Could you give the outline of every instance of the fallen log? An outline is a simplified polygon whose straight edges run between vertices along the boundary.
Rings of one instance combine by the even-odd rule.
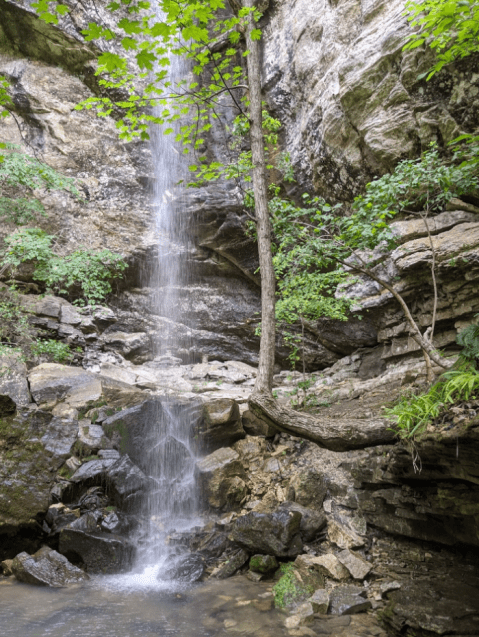
[[[298,412],[278,404],[273,397],[263,394],[253,394],[249,400],[249,407],[256,417],[277,430],[315,442],[320,446],[335,451],[345,451],[386,444],[395,442],[396,434],[391,430],[392,422],[385,418],[374,417],[367,419],[314,417],[310,415]]]

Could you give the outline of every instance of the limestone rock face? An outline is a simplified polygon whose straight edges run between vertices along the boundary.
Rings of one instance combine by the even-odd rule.
[[[97,400],[102,394],[101,380],[95,375],[80,368],[70,367],[53,363],[44,363],[31,370],[28,377],[33,398],[37,404],[51,407],[63,400],[73,407],[85,406],[88,402]]]
[[[477,120],[473,102],[478,80],[474,74],[475,60],[470,58],[428,82],[416,78],[431,66],[432,56],[421,49],[402,53],[404,39],[410,31],[405,17],[403,0],[371,0],[367,1],[345,0],[339,2],[298,0],[272,4],[265,19],[263,84],[270,104],[285,126],[285,144],[303,180],[312,182],[325,198],[341,199],[350,198],[365,181],[394,167],[398,159],[416,154],[433,140],[450,141],[461,129],[473,127]]]
[[[37,524],[36,519],[47,511],[50,499],[50,491],[54,483],[56,472],[71,454],[71,449],[76,439],[78,428],[77,422],[52,417],[50,413],[40,410],[23,410],[14,417],[4,418],[0,422],[0,533],[10,533],[17,529],[35,529]]]

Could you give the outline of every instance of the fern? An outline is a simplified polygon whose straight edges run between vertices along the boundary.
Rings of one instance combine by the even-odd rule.
[[[431,424],[445,412],[449,406],[479,396],[479,371],[472,369],[470,363],[468,369],[465,365],[462,369],[452,370],[444,373],[436,384],[432,386],[426,394],[403,396],[398,404],[386,411],[386,416],[396,418],[396,429],[400,438],[407,439],[412,439],[426,430],[427,426]]]
[[[456,341],[463,349],[460,356],[467,361],[473,362],[475,363],[479,358],[479,325],[471,324],[457,334]]]

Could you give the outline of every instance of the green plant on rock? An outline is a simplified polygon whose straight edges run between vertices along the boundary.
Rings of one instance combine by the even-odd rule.
[[[74,357],[75,355],[70,346],[66,343],[51,339],[46,339],[44,340],[39,340],[33,343],[31,347],[32,354],[36,357],[46,355],[55,362],[62,363],[70,362]]]
[[[42,283],[57,294],[64,295],[81,304],[89,303],[93,305],[102,301],[112,290],[111,281],[121,276],[124,270],[128,267],[122,256],[105,249],[97,251],[80,248],[69,254],[61,255],[55,252],[54,245],[55,237],[47,234],[42,230],[35,228],[23,228],[4,239],[5,246],[1,254],[4,269],[9,269],[13,273],[23,263],[30,262],[34,263],[33,279]]]
[[[444,373],[437,382],[431,387],[427,393],[418,395],[403,395],[398,404],[386,410],[385,415],[396,420],[395,428],[400,438],[407,440],[412,440],[421,434],[452,405],[473,399],[479,398],[479,372],[469,365],[462,369],[450,370]]]
[[[270,204],[274,232],[277,239],[273,260],[279,280],[277,314],[286,324],[299,318],[311,330],[309,321],[324,316],[345,320],[354,305],[354,300],[345,293],[358,276],[369,278],[391,293],[399,303],[405,315],[411,336],[422,349],[428,366],[428,378],[432,381],[430,358],[443,368],[449,367],[448,361],[443,359],[434,347],[433,342],[437,297],[435,248],[429,231],[428,216],[431,212],[441,211],[451,198],[475,192],[479,189],[478,165],[464,161],[462,151],[456,151],[449,157],[442,155],[434,144],[418,159],[401,161],[394,171],[368,184],[365,193],[355,199],[350,210],[340,204],[332,205],[317,197],[303,196],[303,205],[299,206],[282,199],[277,190]],[[385,252],[397,246],[400,239],[392,230],[388,223],[397,216],[404,213],[418,215],[423,221],[431,249],[430,269],[434,293],[434,306],[432,324],[423,335],[404,299],[391,282],[382,278],[376,267],[384,257]],[[479,149],[468,149],[479,159]]]

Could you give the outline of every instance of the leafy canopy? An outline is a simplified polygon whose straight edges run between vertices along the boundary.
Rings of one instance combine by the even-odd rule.
[[[436,52],[437,60],[426,76],[428,80],[446,65],[479,51],[479,2],[475,0],[409,0],[406,4],[408,19],[412,26],[418,28],[415,33],[411,34],[405,47],[406,50],[414,49],[425,43]]]
[[[110,116],[113,112],[122,114],[116,124],[121,138],[129,140],[136,137],[147,140],[151,124],[170,125],[163,131],[167,134],[174,131],[173,123],[191,112],[191,120],[182,123],[176,137],[179,142],[199,148],[205,142],[201,135],[211,128],[210,118],[217,119],[216,108],[221,105],[220,96],[225,92],[241,112],[240,100],[235,94],[238,88],[245,87],[244,71],[240,58],[249,52],[237,53],[246,16],[252,13],[257,21],[261,14],[253,8],[241,8],[236,16],[227,15],[225,0],[158,0],[153,3],[143,0],[113,0],[106,7],[116,19],[114,28],[93,22],[82,32],[87,41],[115,42],[118,46],[115,50],[124,50],[124,55],[106,50],[99,55],[96,74],[100,76],[99,83],[103,89],[115,89],[115,95],[121,94],[121,99],[113,98],[111,92],[85,100],[78,108],[96,109],[98,116]],[[55,23],[70,10],[59,2],[40,0],[32,5],[43,20]],[[189,60],[192,76],[173,85],[168,76],[168,68],[172,62],[172,56],[180,56]],[[252,39],[260,39],[260,29],[253,29]],[[145,82],[144,89],[138,90],[139,79]]]

